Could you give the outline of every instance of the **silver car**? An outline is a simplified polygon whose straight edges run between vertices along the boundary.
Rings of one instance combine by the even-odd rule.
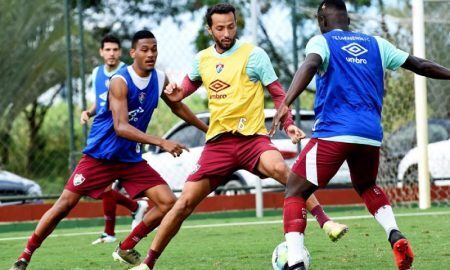
[[[28,203],[42,203],[41,199],[18,199],[16,200],[8,197],[17,196],[42,196],[42,193],[40,185],[33,181],[7,171],[0,170],[0,199],[0,206],[5,205],[17,204]]]

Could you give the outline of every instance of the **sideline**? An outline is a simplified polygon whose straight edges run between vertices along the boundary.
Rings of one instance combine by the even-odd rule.
[[[196,225],[186,225],[181,227],[181,229],[213,228],[223,227],[244,226],[260,225],[277,224],[281,224],[283,220],[273,220],[269,221],[263,221],[245,222],[223,223],[214,224]],[[439,211],[435,212],[413,213],[403,213],[395,214],[396,217],[408,217],[421,216],[444,215],[450,215],[450,211]],[[69,237],[87,235],[97,235],[100,233],[97,231],[95,232],[82,232],[76,233],[54,234],[50,234],[49,238],[65,237]],[[348,216],[332,217],[333,220],[344,220],[367,219],[374,217],[371,215],[360,215],[356,216]],[[0,241],[27,240],[29,236],[23,237],[12,237],[0,238]],[[125,233],[129,232],[129,230],[116,230],[116,233]],[[313,218],[308,218],[308,223],[316,220]]]

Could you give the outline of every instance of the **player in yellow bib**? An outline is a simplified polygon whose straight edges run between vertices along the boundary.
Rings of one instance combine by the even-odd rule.
[[[266,53],[260,48],[236,39],[236,24],[235,9],[232,5],[223,3],[209,8],[206,14],[207,28],[216,44],[197,54],[192,70],[185,78],[181,86],[169,84],[164,91],[170,100],[179,101],[193,92],[203,84],[207,90],[209,110],[211,114],[209,127],[206,137],[206,144],[197,165],[197,170],[190,175],[177,202],[162,221],[146,258],[143,263],[131,269],[138,270],[153,269],[158,257],[178,231],[182,223],[208,194],[226,181],[235,170],[245,169],[264,178],[271,177],[285,185],[290,171],[279,151],[271,142],[265,127],[264,104],[264,86],[269,91],[277,108],[285,98],[285,94]],[[347,230],[347,226],[331,221],[325,213],[314,196],[311,196],[307,203],[309,209],[333,241],[341,237]],[[292,115],[289,115],[282,125],[294,144],[298,142],[306,135],[293,124]]]
[[[199,72],[204,85],[207,90],[208,96],[208,106],[211,114],[208,133],[207,131],[206,140],[208,141],[225,132],[238,133],[246,136],[258,134],[262,135],[266,135],[267,131],[264,124],[264,93],[263,86],[260,80],[253,81],[246,72],[246,68],[250,57],[255,47],[251,44],[238,42],[238,47],[230,54],[223,57],[217,57],[217,51],[213,45],[199,54]]]

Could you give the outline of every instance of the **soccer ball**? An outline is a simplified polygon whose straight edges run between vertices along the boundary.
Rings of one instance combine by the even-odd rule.
[[[274,250],[272,256],[272,265],[274,270],[287,270],[286,265],[288,260],[288,256],[287,251],[288,250],[286,242],[281,242]],[[311,257],[306,247],[304,246],[303,252],[302,256],[304,259],[305,268],[308,270],[311,262]]]

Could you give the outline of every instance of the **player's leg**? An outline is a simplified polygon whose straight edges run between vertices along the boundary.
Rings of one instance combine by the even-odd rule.
[[[376,185],[376,179],[378,171],[379,161],[379,147],[363,145],[354,145],[354,150],[347,160],[351,175],[353,185],[358,193],[364,201],[368,210],[375,218],[384,229],[393,250],[395,259],[398,269],[409,269],[413,263],[414,255],[411,246],[406,238],[402,234],[399,229],[391,206],[387,197],[382,189]]]
[[[79,200],[81,195],[65,189],[59,198],[55,203],[41,218],[35,230],[27,242],[25,249],[19,257],[17,262],[13,266],[10,270],[21,270],[25,269],[30,261],[32,256],[34,252],[51,233],[62,219],[67,216],[70,211],[75,207]]]
[[[87,195],[98,200],[105,189],[105,188],[111,184],[116,177],[112,173],[114,170],[114,165],[107,165],[103,162],[86,155],[84,155],[79,162],[71,176],[67,182],[65,188],[57,202],[44,214],[29,242],[30,246],[26,248],[24,253],[21,255],[29,254],[31,258],[32,253],[53,230],[61,219],[64,218],[77,203],[82,195]],[[20,268],[11,268],[14,269],[25,269],[27,266]]]
[[[304,246],[304,234],[307,223],[307,216],[306,201],[318,187],[308,181],[303,177],[299,176],[292,172],[289,176],[285,196],[283,210],[283,219],[285,238],[288,248],[288,262],[286,268],[288,270],[300,270],[304,269],[304,259],[302,255]]]
[[[153,240],[147,257],[144,262],[148,267],[149,269],[153,269],[157,259],[171,240],[178,232],[183,222],[193,211],[200,202],[211,192],[211,188],[209,179],[203,179],[198,181],[189,181],[185,183],[182,193],[172,208],[163,219]]]
[[[134,247],[153,230],[160,225],[162,219],[167,212],[171,209],[177,199],[167,184],[161,184],[145,191],[144,195],[152,201],[155,206],[150,209],[144,216],[142,222],[139,223],[117,248],[113,253],[113,258],[118,261],[135,265],[141,262],[139,253],[133,249]]]
[[[182,223],[192,212],[195,208],[206,196],[217,188],[222,182],[222,180],[226,179],[237,169],[236,146],[235,140],[239,140],[236,136],[228,134],[224,134],[212,143],[206,143],[195,170],[189,177],[184,185],[182,193],[173,207],[163,219],[154,239],[144,264],[141,265],[134,269],[153,269],[157,259],[171,240],[177,233]]]
[[[325,187],[340,167],[345,159],[346,155],[346,145],[344,144],[315,139],[311,139],[306,146],[293,166],[292,171],[288,178],[284,203],[284,213],[283,217],[285,236],[286,242],[288,246],[288,261],[289,269],[301,269],[303,260],[302,255],[304,232],[307,224],[306,215],[306,201],[315,190],[319,187]]]
[[[104,231],[99,238],[92,242],[92,245],[103,243],[111,243],[116,241],[115,232],[116,210],[116,201],[113,193],[113,189],[111,187],[107,187],[102,195],[102,203],[104,215],[105,223]]]
[[[113,183],[112,188],[113,192],[112,193],[117,204],[119,204],[125,207],[131,211],[132,217],[132,221],[131,228],[133,229],[141,222],[143,217],[147,210],[148,206],[147,199],[142,199],[134,200],[128,196],[125,195],[121,190],[122,187],[119,180],[117,180]]]
[[[264,147],[271,141],[265,142],[266,138],[262,138],[261,142],[258,145],[258,141],[252,148],[254,152],[261,148],[261,152],[257,166],[257,170],[264,175],[271,177],[284,185],[286,185],[290,170],[279,151]],[[319,225],[327,234],[332,241],[336,241],[342,237],[348,230],[348,226],[332,221],[325,212],[313,193],[306,202],[306,207],[316,219]]]

